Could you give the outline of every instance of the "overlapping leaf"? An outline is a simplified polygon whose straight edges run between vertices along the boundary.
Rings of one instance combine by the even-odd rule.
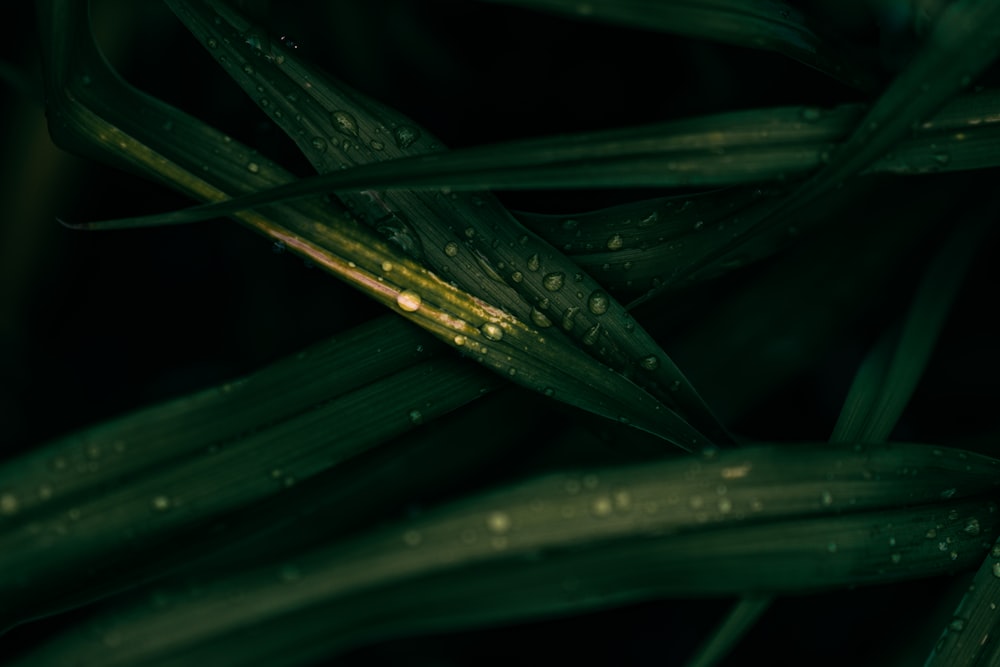
[[[298,255],[303,256],[511,380],[561,400],[655,433],[686,448],[701,446],[706,439],[679,416],[622,375],[611,371],[558,336],[545,336],[515,316],[445,282],[409,256],[351,220],[326,201],[311,199],[268,209],[266,214],[246,213],[237,216]],[[118,79],[101,59],[77,7],[56,3],[44,13],[50,60],[49,88],[55,137],[85,152],[110,153],[116,161],[170,183],[203,199],[220,200],[229,192],[243,192],[292,180],[290,174],[197,121],[128,87]],[[108,99],[125,106],[105,107]]]
[[[792,447],[755,447],[699,460],[684,460],[550,475],[475,496],[346,542],[298,556],[284,564],[193,583],[161,600],[144,597],[52,642],[26,658],[34,664],[55,664],[70,657],[79,664],[177,665],[179,660],[235,665],[264,656],[278,663],[296,664],[386,636],[448,629],[597,607],[659,595],[719,595],[747,592],[769,593],[903,579],[950,571],[977,561],[998,530],[996,508],[982,499],[1000,483],[998,461],[966,452],[915,445],[844,447],[799,444]]]

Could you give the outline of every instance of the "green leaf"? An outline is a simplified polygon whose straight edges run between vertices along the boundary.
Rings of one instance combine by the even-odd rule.
[[[152,602],[146,594],[45,645],[25,660],[54,661],[72,658],[80,664],[174,664],[181,659],[223,665],[244,663],[253,656],[295,665],[377,639],[597,608],[650,597],[798,591],[900,580],[951,571],[980,559],[983,539],[993,539],[999,527],[995,507],[982,501],[1000,482],[996,460],[965,452],[914,445],[855,447],[798,444],[790,447],[759,446],[698,460],[688,459],[542,476],[448,504],[430,512],[294,558],[284,563],[168,588]],[[926,539],[930,527],[939,539]]]

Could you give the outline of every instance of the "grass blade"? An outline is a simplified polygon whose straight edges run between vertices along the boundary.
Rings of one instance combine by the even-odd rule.
[[[728,442],[729,437],[687,379],[655,341],[600,284],[559,251],[526,230],[488,193],[365,192],[340,194],[341,199],[367,224],[430,268],[468,291],[541,329],[549,329],[551,338],[571,337],[579,347],[635,382],[714,441]],[[424,128],[337,82],[289,52],[265,53],[256,48],[261,31],[219,3],[210,6],[178,1],[170,3],[184,23],[237,83],[252,95],[265,94],[263,108],[295,141],[320,172],[344,173],[343,168],[434,150],[438,143]]]
[[[793,447],[755,447],[698,460],[689,459],[544,476],[449,504],[421,516],[294,559],[295,579],[275,577],[275,565],[183,587],[170,593],[167,605],[151,603],[147,597],[49,643],[29,659],[45,665],[72,655],[79,664],[176,664],[182,659],[237,665],[256,654],[295,664],[374,639],[587,609],[656,596],[796,591],[898,580],[949,571],[979,562],[983,539],[993,539],[998,528],[995,509],[982,501],[1000,482],[996,461],[970,453],[913,445],[846,447],[800,444]],[[726,567],[737,558],[741,568]]]
[[[663,405],[623,375],[615,373],[563,339],[544,335],[513,315],[449,284],[394,246],[389,245],[326,202],[310,198],[263,214],[244,212],[237,216],[245,223],[356,288],[510,380],[561,400],[657,434],[688,449],[701,446],[706,438],[677,413]],[[54,137],[74,148],[116,156],[112,159],[204,199],[220,200],[229,192],[245,192],[266,183],[290,182],[288,173],[195,120],[126,86],[108,67],[96,49],[79,9],[56,3],[42,8],[43,25],[47,28],[48,80]],[[55,59],[66,44],[73,45],[64,62]],[[62,71],[68,62],[84,75]],[[104,108],[107,99],[117,100],[121,107]],[[60,34],[72,36],[64,41],[51,38]],[[108,119],[93,112],[99,108]]]

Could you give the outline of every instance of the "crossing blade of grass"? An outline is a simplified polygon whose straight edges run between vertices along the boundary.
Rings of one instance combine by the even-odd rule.
[[[929,361],[939,334],[972,259],[996,214],[995,206],[974,214],[952,233],[927,268],[914,296],[908,313],[899,330],[888,330],[862,365],[845,401],[844,407],[831,436],[833,442],[881,442],[887,439],[902,415]]]
[[[582,5],[572,0],[490,0],[496,2],[567,15],[582,19],[620,24],[630,27],[718,41],[744,47],[775,52],[796,60],[853,87],[869,90],[877,85],[869,70],[846,56],[850,49],[841,41],[834,42],[829,36],[819,36],[822,30],[797,9],[783,2],[772,0],[667,0],[596,0]]]
[[[949,4],[938,15],[930,34],[910,63],[879,97],[823,169],[801,186],[764,218],[749,236],[766,231],[767,227],[780,227],[801,216],[804,207],[869,167],[908,135],[932,120],[932,116],[995,61],[1000,50],[1000,5],[988,0],[958,0]],[[946,157],[938,163],[950,161],[950,153],[939,153]]]
[[[753,626],[758,619],[770,606],[772,598],[768,596],[745,596],[739,600],[727,614],[726,618],[714,629],[710,637],[700,645],[694,656],[687,661],[686,667],[711,667],[719,663]]]
[[[700,459],[682,459],[543,476],[447,504],[418,517],[294,558],[295,577],[281,577],[275,565],[181,586],[154,603],[145,595],[40,648],[29,664],[54,664],[71,656],[80,665],[172,665],[181,660],[242,665],[253,656],[296,664],[375,639],[591,609],[651,597],[815,590],[923,577],[967,567],[978,560],[998,531],[996,508],[984,500],[1000,482],[998,461],[970,453],[921,445],[839,446],[798,444],[791,446],[759,446]]]
[[[924,667],[986,667],[997,664],[1000,659],[1000,646],[995,640],[998,625],[997,614],[997,601],[1000,597],[1000,542],[994,544],[989,554],[983,561],[968,587],[967,592],[958,605],[952,618],[942,632],[934,648],[924,664]]]
[[[726,442],[728,435],[682,373],[659,346],[598,283],[564,255],[519,225],[492,195],[369,190],[359,193],[343,192],[338,196],[363,220],[401,248],[459,286],[541,329],[552,329],[552,338],[572,337],[582,349],[643,387],[712,440]],[[257,47],[261,31],[220,3],[195,3],[176,0],[169,5],[232,78],[285,130],[320,172],[341,172],[344,167],[433,150],[434,138],[424,128],[335,81],[289,52],[264,52]]]
[[[701,447],[706,438],[681,417],[621,374],[616,373],[561,338],[548,337],[511,314],[447,283],[396,247],[390,245],[325,201],[311,199],[269,209],[266,215],[246,211],[237,215],[246,224],[358,289],[509,380],[606,417],[627,422],[685,448]],[[189,116],[130,88],[114,74],[100,55],[87,28],[84,6],[53,2],[39,7],[46,33],[47,84],[52,110],[52,131],[56,139],[85,152],[108,153],[116,160],[206,200],[223,199],[226,192],[249,191],[262,182],[289,182],[291,175]]]
[[[327,363],[295,358],[237,383],[148,409],[39,448],[25,458],[12,460],[0,469],[5,518],[0,527],[0,569],[17,575],[1,579],[0,614],[5,626],[132,585],[163,565],[176,565],[166,545],[174,541],[205,543],[234,538],[215,534],[213,527],[231,512],[274,496],[288,487],[318,475],[384,441],[469,403],[500,383],[500,379],[453,357],[402,364],[384,377],[375,379],[353,370],[364,366],[352,361],[369,343],[347,337]],[[341,360],[346,375],[338,391],[318,389],[328,382],[333,362]],[[311,381],[318,387],[305,392],[295,385]],[[372,357],[380,337],[372,336]]]

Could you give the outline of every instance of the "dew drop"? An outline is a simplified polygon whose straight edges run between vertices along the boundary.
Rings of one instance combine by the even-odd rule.
[[[311,140],[311,144],[315,150],[322,152],[326,151],[327,145],[326,141],[322,137],[318,136],[314,136]]]
[[[259,173],[260,167],[258,163],[250,161],[246,166],[247,170],[251,173]]]
[[[392,271],[394,267],[390,261],[383,261],[381,264],[382,271],[387,273]]]
[[[995,562],[992,566],[991,570],[993,575],[997,578],[1000,578],[1000,562]]]
[[[17,497],[11,493],[0,494],[0,514],[9,516],[14,514],[19,510],[20,503]]]
[[[608,249],[614,251],[622,249],[624,246],[624,241],[623,237],[619,234],[615,234],[607,239],[606,245]]]
[[[649,371],[653,371],[657,370],[659,366],[659,362],[658,358],[654,355],[650,355],[643,358],[640,362],[641,367],[645,370]]]
[[[719,498],[718,504],[718,508],[720,513],[725,514],[729,513],[732,509],[733,505],[731,500],[727,497]]]
[[[898,564],[902,561],[902,557],[900,553],[894,553],[890,556],[891,560],[894,564]]]
[[[453,340],[454,344],[460,347],[465,345],[466,339],[463,335],[456,335]]]
[[[561,272],[555,272],[544,275],[543,279],[543,287],[550,292],[555,292],[559,290],[563,287],[565,279],[565,274]]]
[[[581,340],[584,345],[591,346],[597,343],[600,337],[601,331],[601,324],[597,323],[586,331]]]
[[[607,495],[601,495],[595,499],[592,505],[592,510],[595,516],[603,517],[611,514],[613,509],[612,501]]]
[[[534,254],[528,258],[526,265],[529,271],[538,271],[540,267],[540,262],[538,254]]]
[[[393,138],[398,148],[405,149],[412,145],[419,137],[419,131],[415,128],[408,125],[400,125],[393,130]]]
[[[815,122],[821,118],[821,112],[819,109],[812,107],[808,107],[802,110],[801,115],[802,119],[808,122]]]
[[[580,309],[578,306],[571,306],[563,313],[562,326],[565,331],[570,331],[574,328],[575,318]]]
[[[590,294],[588,301],[588,309],[595,315],[601,315],[608,311],[610,300],[608,294],[601,290],[596,290]]]
[[[218,47],[218,43],[216,39],[212,38],[209,38],[206,43],[208,47],[214,49]]]
[[[981,531],[980,522],[975,518],[970,518],[966,523],[963,529],[965,533],[974,536],[979,535]]]
[[[371,148],[376,151],[382,151],[384,148],[384,144],[381,142],[373,139],[370,143]]]
[[[519,283],[523,281],[523,275],[520,271],[516,271],[511,274],[511,280],[515,282],[515,283]]]
[[[171,504],[170,500],[167,496],[163,495],[157,495],[152,499],[151,504],[152,508],[157,511],[164,511],[170,508]]]
[[[336,110],[331,113],[331,118],[337,130],[343,134],[354,137],[358,137],[358,128],[357,121],[351,113],[343,110]]]
[[[824,490],[821,495],[821,504],[824,506],[829,506],[833,504],[833,497],[831,492],[827,490]]]
[[[456,257],[459,251],[459,245],[455,242],[448,242],[443,249],[444,253],[449,257]]]
[[[415,424],[419,424],[423,422],[423,417],[422,413],[418,410],[414,409],[409,412],[408,416],[411,423]]]
[[[533,306],[530,313],[530,317],[533,324],[540,328],[546,328],[552,325],[551,320],[543,312]]]
[[[503,534],[510,530],[511,526],[511,521],[510,517],[506,512],[500,511],[494,511],[489,514],[486,519],[487,528],[492,532],[499,534]]]
[[[407,312],[415,312],[420,308],[422,301],[421,295],[411,290],[404,290],[397,295],[396,302],[400,309]]]
[[[503,337],[503,329],[498,324],[491,322],[485,322],[480,328],[481,331],[486,338],[493,341],[500,341]]]

